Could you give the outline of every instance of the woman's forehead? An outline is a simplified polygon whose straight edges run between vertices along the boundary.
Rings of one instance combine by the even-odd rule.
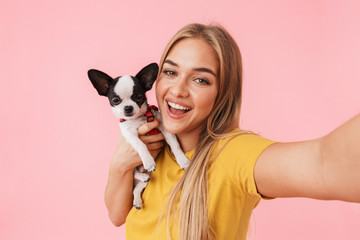
[[[219,67],[219,63],[217,54],[213,47],[209,43],[204,40],[200,38],[193,39],[187,38],[179,41],[174,44],[170,50],[164,62],[166,64],[177,65],[178,67],[201,68],[206,68],[217,74]]]

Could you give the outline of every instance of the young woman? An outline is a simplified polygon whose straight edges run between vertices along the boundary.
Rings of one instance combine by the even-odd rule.
[[[176,134],[183,150],[191,161],[190,166],[184,171],[177,165],[169,147],[164,146],[162,134],[149,136],[145,134],[157,126],[158,122],[146,123],[138,129],[139,135],[154,157],[157,155],[157,170],[151,174],[151,180],[143,194],[144,207],[140,210],[132,209],[133,168],[141,163],[139,156],[124,140],[120,134],[118,146],[111,162],[108,183],[105,194],[105,200],[111,221],[118,227],[126,221],[126,231],[127,239],[178,239],[186,240],[225,239],[246,239],[248,225],[251,213],[262,198],[291,197],[306,197],[320,199],[335,199],[360,203],[360,147],[360,114],[326,136],[308,141],[288,143],[275,142],[238,128],[241,100],[242,67],[240,52],[236,43],[223,27],[191,24],[181,29],[169,42],[160,61],[160,69],[156,85],[156,95],[165,128],[170,132]]]

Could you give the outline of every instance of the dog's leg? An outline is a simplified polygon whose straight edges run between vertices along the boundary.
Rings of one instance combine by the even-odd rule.
[[[141,195],[146,186],[147,186],[148,182],[138,181],[140,180],[135,180],[135,186],[133,190],[133,197],[134,195],[133,201],[133,205],[136,209],[140,210],[142,207],[142,202]]]
[[[160,124],[158,128],[163,134],[166,141],[169,145],[177,161],[177,162],[182,169],[186,169],[189,166],[190,162],[181,149],[178,141],[175,135],[166,131],[162,124]]]
[[[136,168],[135,167],[134,174],[134,178],[141,181],[146,182],[148,182],[150,179],[150,174],[146,172],[141,172]]]
[[[120,125],[122,133],[122,134],[128,142],[133,148],[133,149],[137,151],[143,163],[144,167],[148,172],[152,172],[156,169],[156,165],[154,160],[150,153],[149,152],[146,146],[138,137],[137,127],[127,127],[129,126],[123,127],[127,123],[125,122]]]

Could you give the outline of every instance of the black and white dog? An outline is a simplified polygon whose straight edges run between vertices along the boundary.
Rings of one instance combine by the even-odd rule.
[[[131,146],[138,152],[144,167],[148,172],[141,171],[139,167],[134,170],[134,188],[133,193],[134,197],[133,204],[135,208],[140,209],[142,206],[141,194],[150,179],[150,172],[154,171],[156,167],[155,161],[147,149],[146,145],[139,139],[137,129],[148,120],[153,117],[161,119],[161,114],[148,106],[145,93],[152,88],[152,86],[156,79],[159,69],[157,63],[153,63],[143,68],[135,77],[127,75],[115,78],[114,79],[102,72],[94,69],[88,70],[88,76],[99,95],[108,97],[113,112],[120,122],[121,133]],[[187,168],[190,162],[182,151],[175,135],[166,131],[160,121],[159,129],[162,133],[166,141],[169,145],[180,167],[183,169]]]

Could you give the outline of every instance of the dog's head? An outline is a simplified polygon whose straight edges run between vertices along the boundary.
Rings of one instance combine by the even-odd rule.
[[[144,114],[147,109],[146,92],[152,88],[152,86],[156,79],[159,69],[157,63],[152,63],[145,67],[134,77],[127,75],[112,79],[109,75],[98,70],[92,69],[88,71],[88,77],[99,94],[99,95],[108,97],[113,112],[117,118],[130,119],[134,119]]]

